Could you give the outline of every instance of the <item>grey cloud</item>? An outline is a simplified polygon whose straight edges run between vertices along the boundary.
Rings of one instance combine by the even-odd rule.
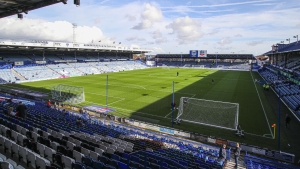
[[[248,43],[246,43],[250,46],[255,46],[259,44],[262,44],[263,42],[263,40],[259,40],[261,41],[252,41]]]
[[[216,43],[222,46],[232,43],[231,39],[228,37],[222,39],[218,42]]]
[[[128,19],[128,21],[136,21],[136,17],[131,15],[127,15],[124,17]]]

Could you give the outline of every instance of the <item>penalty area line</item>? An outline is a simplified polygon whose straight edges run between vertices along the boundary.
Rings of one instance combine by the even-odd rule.
[[[260,137],[271,139],[273,139],[272,135],[270,134],[259,135],[251,133],[245,132],[244,133],[246,134],[255,136]],[[272,136],[270,137],[266,136],[268,135]]]
[[[275,133],[272,133],[271,127],[269,126],[271,126],[267,117],[266,112],[264,108],[264,106],[261,99],[260,95],[258,91],[257,86],[255,82],[251,71],[250,74],[252,78],[253,83],[255,87],[259,100],[265,116],[265,118],[267,122],[267,123],[270,133],[270,134],[273,138]]]
[[[122,110],[126,112],[131,113],[143,114],[155,117],[164,118],[163,116],[160,116],[147,113],[140,112],[132,110],[120,108],[111,106],[108,107],[118,110]],[[91,102],[87,101],[84,102],[93,103],[97,105],[104,106],[102,105],[101,105],[98,103]],[[166,119],[170,119],[172,118],[168,118]]]

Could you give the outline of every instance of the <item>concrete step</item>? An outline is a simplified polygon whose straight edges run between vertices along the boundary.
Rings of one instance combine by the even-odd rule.
[[[227,164],[225,168],[223,169],[234,169],[237,167],[233,167],[235,166],[235,162],[233,161],[227,161]],[[237,168],[239,169],[246,169],[246,167],[242,165],[241,166],[241,161],[239,161],[239,164]]]

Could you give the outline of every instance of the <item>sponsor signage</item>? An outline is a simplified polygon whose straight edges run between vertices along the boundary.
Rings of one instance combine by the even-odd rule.
[[[227,145],[227,141],[225,140],[220,139],[216,139],[216,144],[220,145],[224,145],[223,144]]]
[[[44,61],[35,61],[36,64],[46,64],[48,62]]]
[[[162,127],[161,126],[159,131],[165,133],[169,134],[174,135],[174,130]]]
[[[60,63],[65,62],[77,62],[77,60],[55,60],[54,62]]]
[[[253,147],[252,150],[252,152],[257,154],[264,155],[266,154],[264,153],[266,153],[264,149],[261,149]]]
[[[211,138],[207,138],[207,142],[215,144],[216,143],[216,139]]]
[[[175,130],[174,133],[176,136],[180,136],[188,138],[192,137],[191,136],[191,134],[186,132],[179,131]]]
[[[18,61],[20,62],[14,62],[15,65],[18,66],[24,65],[24,62],[22,61]]]
[[[190,57],[207,57],[207,50],[190,50]]]
[[[292,163],[294,163],[294,159],[296,157],[292,154],[290,154],[282,152],[275,151],[269,150],[265,150],[265,156],[271,158],[287,162]]]
[[[84,107],[84,109],[99,113],[105,113],[105,114],[115,111],[112,109],[100,106],[90,105],[92,106],[88,106]]]

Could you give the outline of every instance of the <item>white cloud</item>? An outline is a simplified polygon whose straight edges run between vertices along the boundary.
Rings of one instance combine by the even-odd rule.
[[[259,40],[261,41],[252,41],[248,43],[246,43],[250,46],[255,46],[259,44],[262,44],[263,42],[263,40]]]
[[[231,39],[228,37],[221,39],[216,43],[222,46],[232,43]]]
[[[131,43],[130,48],[141,48],[140,45],[134,44],[132,44]]]
[[[207,42],[203,42],[203,45],[209,45],[209,43]]]
[[[146,39],[144,38],[137,38],[137,41],[146,41]]]
[[[233,6],[241,5],[250,4],[255,4],[264,2],[260,0],[254,0],[252,1],[237,2],[229,3],[217,3],[210,5],[201,5],[185,6],[181,6],[165,7],[161,7],[164,8],[176,8],[180,7],[191,8],[205,8],[218,7]]]
[[[111,0],[104,0],[99,3],[102,4],[103,4]]]
[[[234,48],[232,46],[228,47],[221,46],[217,46],[216,48],[215,46],[215,49],[222,50],[229,50]]]
[[[203,34],[200,29],[201,28],[201,24],[200,21],[193,19],[187,16],[183,18],[176,18],[173,22],[166,26],[167,29],[171,29],[173,30],[172,32],[173,34],[177,34],[177,38],[178,38],[180,44],[187,44],[192,43],[200,39],[203,35]]]
[[[206,34],[209,35],[214,35],[220,32],[218,30],[214,30],[211,32]]]
[[[129,37],[125,39],[128,41],[133,41],[137,39],[137,36],[132,36],[134,37]]]
[[[296,28],[300,28],[300,23],[295,26]]]
[[[240,34],[236,34],[236,35],[233,36],[235,37],[244,37]]]
[[[167,38],[165,37],[157,39],[156,38],[155,43],[159,44],[168,42],[167,41]]]
[[[166,53],[162,48],[158,47],[153,47],[153,52],[151,53],[155,54],[159,54],[157,53],[163,54],[161,53]]]
[[[71,42],[73,39],[73,29],[72,23],[65,21],[59,21],[51,22],[43,20],[33,19],[28,19],[24,18],[23,20],[18,20],[20,19],[9,17],[11,18],[4,18],[0,20],[0,37],[4,38],[13,39],[31,39],[59,41],[64,41]],[[77,42],[84,43],[88,43],[94,40],[96,41],[101,40],[102,42],[109,41],[103,34],[101,30],[96,27],[82,26],[78,26],[76,30],[76,38]]]
[[[156,39],[163,37],[162,36],[162,34],[158,28],[156,31],[152,32],[153,38]]]
[[[146,4],[145,8],[141,15],[141,22],[137,25],[132,28],[132,29],[136,29],[138,30],[151,28],[152,26],[155,22],[159,22],[163,17],[162,11],[154,6],[150,5],[151,4]]]
[[[127,20],[130,21],[136,21],[136,17],[132,15],[127,14],[126,16],[125,14],[125,18],[129,19]]]
[[[127,41],[146,41],[146,39],[144,38],[140,38],[136,36],[134,36],[126,38]]]

